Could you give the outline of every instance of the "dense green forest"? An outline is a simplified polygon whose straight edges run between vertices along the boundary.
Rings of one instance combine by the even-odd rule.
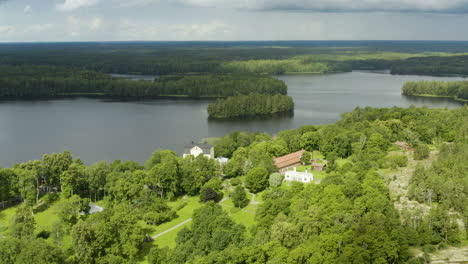
[[[455,99],[464,101],[468,100],[468,81],[454,81],[450,82],[438,81],[421,81],[417,82],[408,82],[403,85],[402,91],[404,95],[421,96],[450,97]]]
[[[132,263],[145,261],[152,263],[427,263],[428,254],[434,249],[463,244],[467,237],[467,225],[458,224],[467,221],[466,159],[468,139],[468,107],[454,109],[394,108],[357,108],[352,112],[344,114],[338,123],[322,126],[312,125],[280,132],[274,138],[269,134],[234,132],[215,142],[216,155],[230,157],[226,166],[202,156],[181,158],[173,151],[157,150],[144,165],[131,161],[99,162],[88,166],[68,152],[44,155],[41,160],[30,161],[0,170],[0,198],[3,209],[0,213],[0,263]],[[329,162],[320,184],[280,183],[272,158],[300,150],[322,154]],[[400,199],[389,191],[387,173],[412,164],[430,164],[429,154],[439,156],[429,167],[416,167],[410,181],[409,198],[428,207],[430,211],[395,208]],[[177,233],[172,242],[158,237],[150,243],[154,229],[189,217],[192,223],[172,232]],[[393,145],[394,141],[404,141],[415,148],[414,153],[402,150]],[[257,192],[258,204],[249,204],[246,197]],[[101,205],[104,211],[92,212],[91,206]],[[413,254],[414,249],[422,250],[422,255]],[[233,205],[229,207],[224,203],[231,200]],[[232,207],[248,208],[235,211]]]
[[[318,74],[365,69],[392,69],[392,74],[449,75],[466,75],[466,55],[462,52],[468,52],[468,47],[459,43],[403,42],[316,42],[235,42],[215,43],[207,42],[153,43],[58,43],[13,45],[5,44],[0,45],[0,65],[24,65],[71,67],[106,73],[162,75],[202,73],[261,73],[270,74],[311,73]]]
[[[462,56],[438,56],[422,57],[410,58],[399,62],[391,66],[391,74],[412,75],[418,75],[441,76],[468,76],[468,55],[464,55]]]
[[[244,74],[210,74],[194,75],[162,76],[152,81],[135,81],[115,78],[110,75],[93,71],[66,67],[44,66],[0,66],[0,97],[49,97],[69,95],[89,95],[134,98],[145,98],[166,96],[200,98],[210,98],[225,97],[252,93],[273,94],[287,94],[287,87],[283,82],[268,76]]]
[[[209,104],[208,109],[209,117],[220,118],[245,117],[265,115],[269,115],[278,113],[293,112],[294,108],[294,103],[292,97],[279,94],[274,95],[262,94],[251,94],[239,96],[231,97],[225,99],[218,99],[215,103]]]

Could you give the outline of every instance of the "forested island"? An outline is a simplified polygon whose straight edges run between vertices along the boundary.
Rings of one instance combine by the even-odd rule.
[[[292,97],[279,94],[274,95],[264,94],[256,94],[252,94],[232,97],[225,99],[219,99],[214,103],[208,105],[208,113],[210,117],[215,118],[249,117],[276,114],[280,113],[293,112],[294,108],[294,103]]]
[[[40,160],[30,161],[0,170],[0,262],[5,264],[44,263],[232,263],[428,263],[432,252],[448,247],[464,245],[468,237],[468,187],[467,182],[468,160],[468,108],[449,109],[407,108],[374,108],[366,107],[343,114],[341,121],[328,125],[311,125],[281,132],[274,136],[261,133],[234,132],[217,140],[214,145],[216,155],[230,158],[226,165],[200,155],[181,158],[174,151],[158,150],[143,164],[132,161],[99,162],[88,166],[69,152],[46,154]],[[314,172],[315,183],[283,182],[273,159],[302,149],[309,153],[297,170],[309,169],[311,159],[326,159],[328,166],[324,172]]]
[[[287,94],[287,87],[283,82],[269,76],[248,74],[211,74],[189,75],[168,75],[157,78],[153,81],[136,81],[113,77],[107,74],[89,70],[85,70],[69,67],[45,66],[5,66],[0,66],[0,97],[21,98],[75,96],[75,95],[86,96],[101,96],[127,98],[181,97],[192,98],[217,98],[254,93],[271,94]]]
[[[402,89],[402,93],[405,95],[416,96],[443,97],[452,98],[456,100],[461,101],[468,102],[468,81],[455,81],[451,82],[439,81],[420,81],[418,82],[409,82],[405,83]]]

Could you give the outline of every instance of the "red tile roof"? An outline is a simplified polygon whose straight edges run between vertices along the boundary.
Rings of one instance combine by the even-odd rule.
[[[275,158],[275,164],[279,169],[284,168],[301,162],[301,158],[305,150],[303,150],[293,153],[280,157]]]

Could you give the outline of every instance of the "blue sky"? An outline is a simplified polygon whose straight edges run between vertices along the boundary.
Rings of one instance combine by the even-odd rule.
[[[468,0],[0,0],[0,42],[45,41],[103,41],[126,40],[359,40],[468,40]]]

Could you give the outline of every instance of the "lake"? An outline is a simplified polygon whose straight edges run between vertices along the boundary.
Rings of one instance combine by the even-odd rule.
[[[16,163],[34,159],[40,159],[44,153],[59,152],[69,149],[75,157],[79,157],[88,164],[101,160],[111,161],[117,159],[144,162],[155,149],[171,149],[181,153],[185,144],[205,138],[222,136],[236,130],[241,131],[275,133],[282,130],[296,128],[309,124],[328,124],[339,120],[341,113],[351,111],[358,106],[388,107],[395,106],[407,107],[411,105],[448,108],[460,107],[461,104],[450,99],[407,97],[401,95],[401,87],[408,80],[458,80],[462,78],[444,78],[413,76],[395,76],[383,73],[360,72],[326,75],[300,75],[276,76],[285,81],[289,88],[289,94],[294,98],[296,106],[294,116],[290,116],[222,121],[209,120],[206,110],[209,100],[164,99],[149,101],[126,102],[85,98],[27,101],[0,101],[0,166],[9,167]],[[135,79],[139,76],[120,76]],[[144,76],[143,79],[151,79],[155,76]]]

